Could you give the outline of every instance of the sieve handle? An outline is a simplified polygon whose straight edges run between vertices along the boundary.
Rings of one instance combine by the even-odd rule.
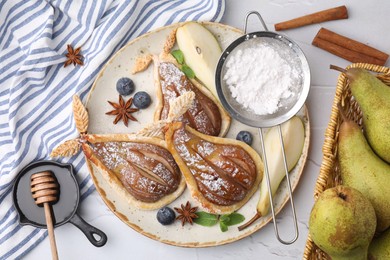
[[[273,204],[273,198],[270,180],[268,168],[267,158],[265,148],[264,140],[263,136],[263,132],[261,128],[258,128],[261,141],[263,157],[264,165],[264,169],[266,177],[268,189],[270,197],[270,204],[273,220],[275,234],[277,238],[280,242],[284,244],[289,245],[295,242],[298,238],[299,234],[295,209],[292,193],[291,183],[290,182],[287,163],[286,158],[283,139],[281,125],[278,125],[278,129],[282,150],[284,165],[286,178],[287,180],[289,194],[291,207],[292,212],[295,232],[295,236],[292,240],[288,241],[281,239],[278,228],[276,220],[275,212]]]
[[[250,16],[254,14],[255,15],[256,15],[262,24],[262,25],[266,32],[267,30],[268,32],[268,29],[262,17],[259,12],[255,11],[252,11],[248,13],[245,18],[244,33],[247,34],[247,30],[248,20]]]

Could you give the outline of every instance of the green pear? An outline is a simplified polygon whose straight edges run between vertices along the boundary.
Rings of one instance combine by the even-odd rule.
[[[309,224],[309,230],[311,238],[318,247],[329,255],[334,260],[344,260],[348,259],[361,260],[367,260],[368,247],[375,233],[376,221],[375,212],[373,207],[369,201],[362,193],[350,187],[344,186],[336,186],[336,187],[325,190],[318,198],[313,207],[310,215]]]
[[[390,181],[390,166],[376,155],[372,150],[359,127],[355,122],[345,119],[341,125],[339,130],[338,145],[338,157],[341,177],[344,185],[352,187],[358,190],[368,198],[372,204],[375,210],[377,218],[377,231],[380,232],[386,229],[390,226],[390,191],[389,187]]]
[[[179,48],[183,53],[185,59],[185,63],[193,70],[196,76],[213,94],[217,99],[218,97],[215,85],[215,69],[222,51],[218,42],[214,35],[200,23],[192,22],[188,22],[178,28],[176,32],[176,38]]]
[[[373,239],[369,247],[369,251],[368,255],[370,260],[386,260],[390,259],[390,229],[388,229],[378,237]]]
[[[366,138],[377,155],[390,164],[390,87],[388,86],[378,79],[371,73],[364,69],[358,68],[353,68],[346,70],[333,66],[331,67],[338,70],[340,70],[345,73],[350,83],[350,87],[352,94],[356,99],[363,113],[363,124]]]

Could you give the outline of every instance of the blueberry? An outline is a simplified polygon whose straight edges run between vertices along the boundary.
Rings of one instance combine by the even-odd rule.
[[[150,95],[147,93],[143,91],[139,91],[141,92],[137,92],[134,96],[133,101],[134,106],[140,109],[142,109],[146,108],[150,105],[151,101]]]
[[[131,94],[134,92],[135,88],[134,82],[129,78],[125,77],[123,77],[119,79],[116,84],[116,88],[119,94],[122,95],[126,96]]]
[[[237,134],[236,139],[244,142],[249,145],[251,145],[253,140],[252,135],[250,132],[246,131],[241,131]]]
[[[173,223],[175,219],[175,213],[171,208],[167,207],[162,207],[164,208],[159,209],[157,213],[157,218],[158,222],[162,224],[163,225],[168,225]]]

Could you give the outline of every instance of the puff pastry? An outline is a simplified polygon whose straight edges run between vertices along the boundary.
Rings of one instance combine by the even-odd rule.
[[[115,190],[126,200],[132,205],[138,208],[146,210],[151,210],[160,208],[168,204],[180,196],[186,186],[185,181],[180,172],[179,168],[170,152],[167,149],[164,141],[159,138],[151,137],[144,137],[127,134],[98,135],[88,134],[82,144],[82,148],[87,159],[95,165],[101,172],[104,177]]]
[[[215,136],[225,136],[230,126],[231,118],[219,102],[210,91],[195,79],[190,80],[180,69],[180,66],[170,53],[163,53],[159,56],[153,55],[157,103],[154,118],[155,121],[167,119],[170,108],[170,102],[184,93],[191,91],[195,92],[195,99],[193,104],[183,116],[177,120],[182,121],[198,131],[204,134]]]
[[[257,152],[243,142],[235,140],[205,135],[180,122],[170,124],[165,134],[168,149],[172,154],[184,176],[192,197],[196,199],[206,211],[218,214],[223,214],[230,213],[237,210],[247,202],[257,189],[263,177],[263,164],[261,159]]]

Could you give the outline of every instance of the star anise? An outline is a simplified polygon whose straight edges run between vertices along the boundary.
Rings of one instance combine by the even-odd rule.
[[[83,57],[80,53],[81,49],[81,47],[78,47],[75,51],[72,46],[68,44],[67,47],[68,52],[65,56],[67,57],[66,63],[65,61],[64,67],[65,67],[73,63],[74,66],[78,65],[82,66],[84,65],[83,61]]]
[[[131,114],[140,110],[136,108],[131,108],[132,103],[133,99],[132,96],[125,104],[125,102],[121,95],[119,95],[119,104],[114,102],[108,101],[109,104],[114,107],[114,110],[110,111],[105,114],[110,115],[116,115],[116,117],[113,123],[116,124],[121,120],[123,120],[125,126],[128,126],[128,123],[129,119],[133,121],[139,121]]]
[[[179,214],[176,218],[176,220],[181,220],[183,227],[187,222],[190,223],[192,226],[193,222],[193,218],[194,219],[199,217],[194,213],[197,211],[198,207],[191,207],[190,203],[191,202],[187,201],[186,205],[181,204],[181,208],[174,208]]]

